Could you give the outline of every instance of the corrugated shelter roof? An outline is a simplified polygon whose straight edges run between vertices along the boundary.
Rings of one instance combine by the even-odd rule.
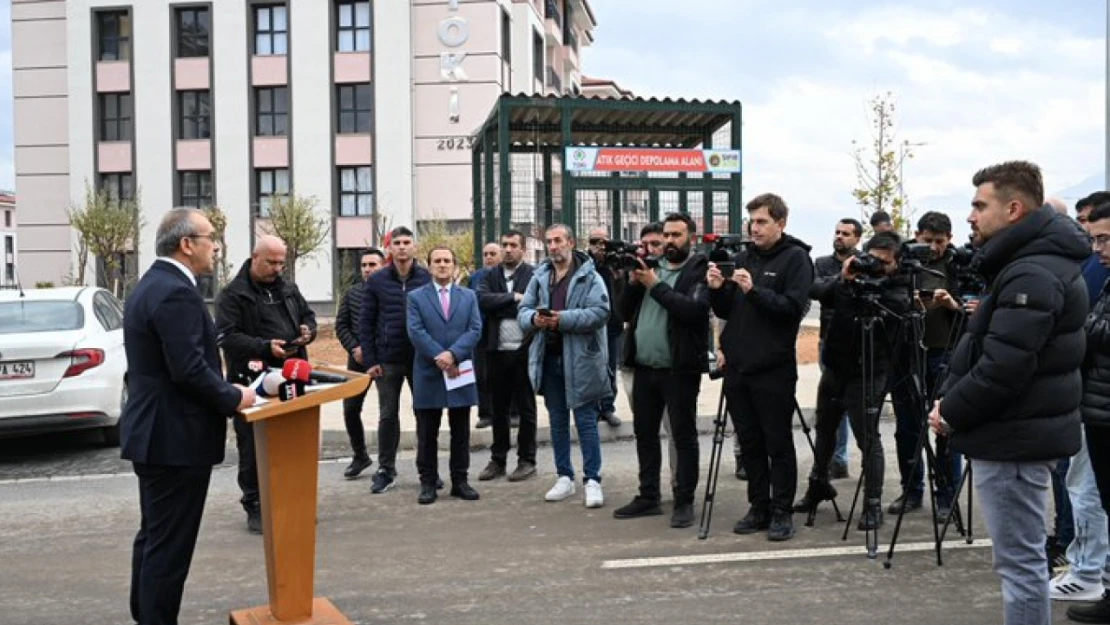
[[[502,95],[490,116],[476,134],[479,138],[488,132],[496,140],[500,112],[503,108],[507,113],[511,145],[563,146],[562,119],[569,114],[571,122],[572,145],[625,145],[694,148],[740,113],[742,106],[740,102],[645,98],[634,97],[620,98],[515,95],[506,93]]]

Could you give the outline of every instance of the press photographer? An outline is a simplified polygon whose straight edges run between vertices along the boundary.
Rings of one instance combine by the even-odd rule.
[[[915,305],[923,314],[920,336],[916,336],[910,323],[905,325],[890,390],[896,421],[895,438],[902,493],[887,509],[888,513],[899,514],[905,501],[905,511],[911,511],[922,508],[924,492],[924,467],[920,452],[913,458],[922,429],[926,398],[933,397],[935,387],[947,364],[947,358],[958,337],[961,305],[957,292],[956,274],[952,262],[958,252],[951,246],[952,226],[950,218],[941,212],[929,211],[918,220],[915,236],[916,245],[909,245],[908,252],[914,257],[909,261],[916,290]],[[942,522],[947,518],[953,492],[953,486],[960,478],[960,457],[949,450],[945,440],[939,439],[937,446],[937,470],[943,472],[938,484],[936,517]],[[923,398],[918,392],[914,368],[924,359]]]
[[[910,307],[909,289],[905,276],[899,275],[902,245],[898,236],[891,232],[883,232],[872,237],[865,246],[865,254],[849,258],[843,263],[840,280],[834,285],[831,302],[833,309],[821,358],[824,366],[818,388],[815,458],[807,492],[794,506],[795,512],[812,511],[822,501],[834,499],[837,493],[829,482],[829,465],[834,451],[837,430],[846,411],[863,460],[865,504],[858,526],[861,531],[877,529],[883,522],[881,495],[884,471],[884,454],[878,431],[879,408],[885,393],[893,352],[901,326],[901,317]],[[867,323],[873,323],[872,349],[865,354],[863,332]]]
[[[780,196],[764,193],[747,204],[751,242],[735,259],[735,272],[726,280],[721,269],[714,261],[706,274],[713,313],[726,323],[719,340],[726,362],[724,385],[729,410],[739,435],[748,481],[749,513],[734,526],[734,532],[744,535],[767,529],[769,540],[788,540],[795,535],[791,507],[797,483],[797,468],[792,426],[797,378],[796,345],[800,322],[808,307],[808,297],[814,274],[808,245],[784,233],[789,209]]]
[[[615,518],[622,519],[661,514],[660,474],[662,458],[659,436],[660,424],[665,415],[669,419],[677,456],[675,471],[674,506],[670,526],[680,528],[692,525],[695,515],[693,506],[699,471],[699,450],[696,420],[697,398],[702,374],[707,368],[709,305],[705,276],[708,261],[703,254],[692,252],[696,225],[689,215],[674,212],[664,219],[665,263],[657,269],[651,269],[643,262],[633,271],[619,306],[623,316],[629,320],[629,335],[625,344],[624,364],[634,368],[632,405],[641,491],[632,501],[614,512]]]
[[[589,236],[589,252],[594,262],[598,275],[603,279],[610,303],[618,301],[625,283],[628,271],[637,267],[622,261],[618,251],[624,249],[626,244],[619,241],[610,241],[607,230],[602,227],[591,229]],[[619,355],[622,351],[624,321],[614,306],[610,311],[607,327],[608,352],[609,356],[608,369],[612,394],[601,402],[599,421],[604,421],[611,427],[619,427],[622,421],[616,414],[615,403],[617,389],[616,370]]]

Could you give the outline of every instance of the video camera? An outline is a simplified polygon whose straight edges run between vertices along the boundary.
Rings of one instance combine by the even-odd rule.
[[[956,295],[962,298],[969,296],[979,296],[987,291],[987,282],[980,272],[979,267],[978,251],[970,242],[960,247],[950,247],[946,250],[945,259],[956,283]]]
[[[733,259],[735,254],[746,248],[752,242],[742,234],[708,233],[702,236],[702,242],[707,245],[711,245],[707,252],[708,260],[716,265],[726,280],[732,277],[736,267]]]
[[[617,240],[609,240],[604,243],[605,264],[616,269],[633,270],[641,269],[640,261],[650,269],[656,269],[660,266],[658,258],[647,254],[645,248],[641,245],[636,245]]]

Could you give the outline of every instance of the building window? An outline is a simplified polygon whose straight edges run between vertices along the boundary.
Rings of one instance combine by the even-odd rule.
[[[502,11],[501,22],[501,55],[503,63],[511,63],[512,58],[511,25],[511,19],[509,13]]]
[[[544,51],[545,49],[543,37],[538,33],[534,31],[533,42],[533,75],[536,82],[543,84],[544,78]]]
[[[5,211],[5,228],[12,228],[12,211]]]
[[[99,95],[100,123],[100,141],[129,141],[132,137],[132,99],[130,93],[106,93]]]
[[[284,136],[288,134],[287,128],[288,108],[288,87],[281,87],[259,88],[255,90],[256,121],[255,130],[255,136]]]
[[[273,169],[271,170],[256,170],[256,183],[258,214],[261,217],[269,217],[271,209],[273,195],[287,195],[290,189],[289,184],[289,169]]]
[[[207,207],[212,205],[211,171],[183,171],[178,173],[179,179],[178,189],[179,195],[177,206],[194,208],[198,209]]]
[[[254,15],[255,19],[254,28],[255,39],[254,54],[259,55],[286,55],[288,48],[288,34],[287,7],[283,5],[259,5],[254,7]]]
[[[176,11],[177,57],[209,57],[210,35],[210,24],[209,9],[205,7],[180,8]]]
[[[129,11],[101,11],[96,14],[98,34],[99,60],[104,61],[128,60],[130,56],[131,23]]]
[[[339,133],[371,133],[372,120],[371,89],[370,84],[361,84],[357,85],[338,85],[338,103]]]
[[[9,235],[5,237],[5,266],[6,284],[11,285],[15,285],[15,266],[14,262],[15,250],[14,237]]]
[[[197,91],[183,91],[178,93],[180,122],[180,138],[185,140],[196,139],[209,139],[211,123],[210,93],[207,89]]]
[[[372,215],[373,200],[371,167],[366,166],[339,169],[340,187],[340,204],[339,215],[344,217],[357,216],[368,216]]]
[[[371,47],[371,12],[370,1],[342,1],[337,3],[337,48],[339,52],[370,51]]]
[[[119,173],[117,174],[101,174],[99,180],[98,191],[106,192],[113,198],[117,200],[130,200],[134,199],[132,174],[128,173]]]

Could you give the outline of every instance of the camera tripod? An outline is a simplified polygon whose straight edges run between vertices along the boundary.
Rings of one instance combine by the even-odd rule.
[[[706,482],[706,491],[703,500],[703,506],[699,528],[698,538],[703,540],[707,538],[711,521],[715,498],[728,422],[728,415],[724,385],[723,382],[714,423],[714,430],[711,454]],[[795,398],[794,409],[811,450],[815,454],[815,447],[810,428]],[[838,522],[843,519],[835,499],[832,503]],[[723,372],[715,371],[710,374],[710,380],[723,378]]]
[[[910,358],[911,366],[909,378],[912,384],[911,395],[913,407],[920,424],[909,467],[911,477],[920,465],[923,451],[925,455],[931,508],[935,513],[938,509],[938,490],[944,489],[950,493],[951,499],[945,525],[955,520],[957,529],[961,535],[970,535],[970,518],[966,533],[958,501],[958,490],[953,490],[947,464],[949,456],[947,440],[938,438],[936,450],[929,444],[928,414],[947,373],[947,364],[943,366],[929,390],[924,382],[930,378],[927,369],[927,354],[924,342],[924,314],[914,309],[904,317],[909,329],[908,343],[911,347]],[[904,491],[902,501],[883,568],[890,569],[908,502],[908,497]],[[944,362],[948,360],[955,342],[961,334],[964,320],[963,316],[952,328],[945,350]],[[935,551],[938,567],[943,565],[942,550],[943,534],[934,518],[933,522]]]

